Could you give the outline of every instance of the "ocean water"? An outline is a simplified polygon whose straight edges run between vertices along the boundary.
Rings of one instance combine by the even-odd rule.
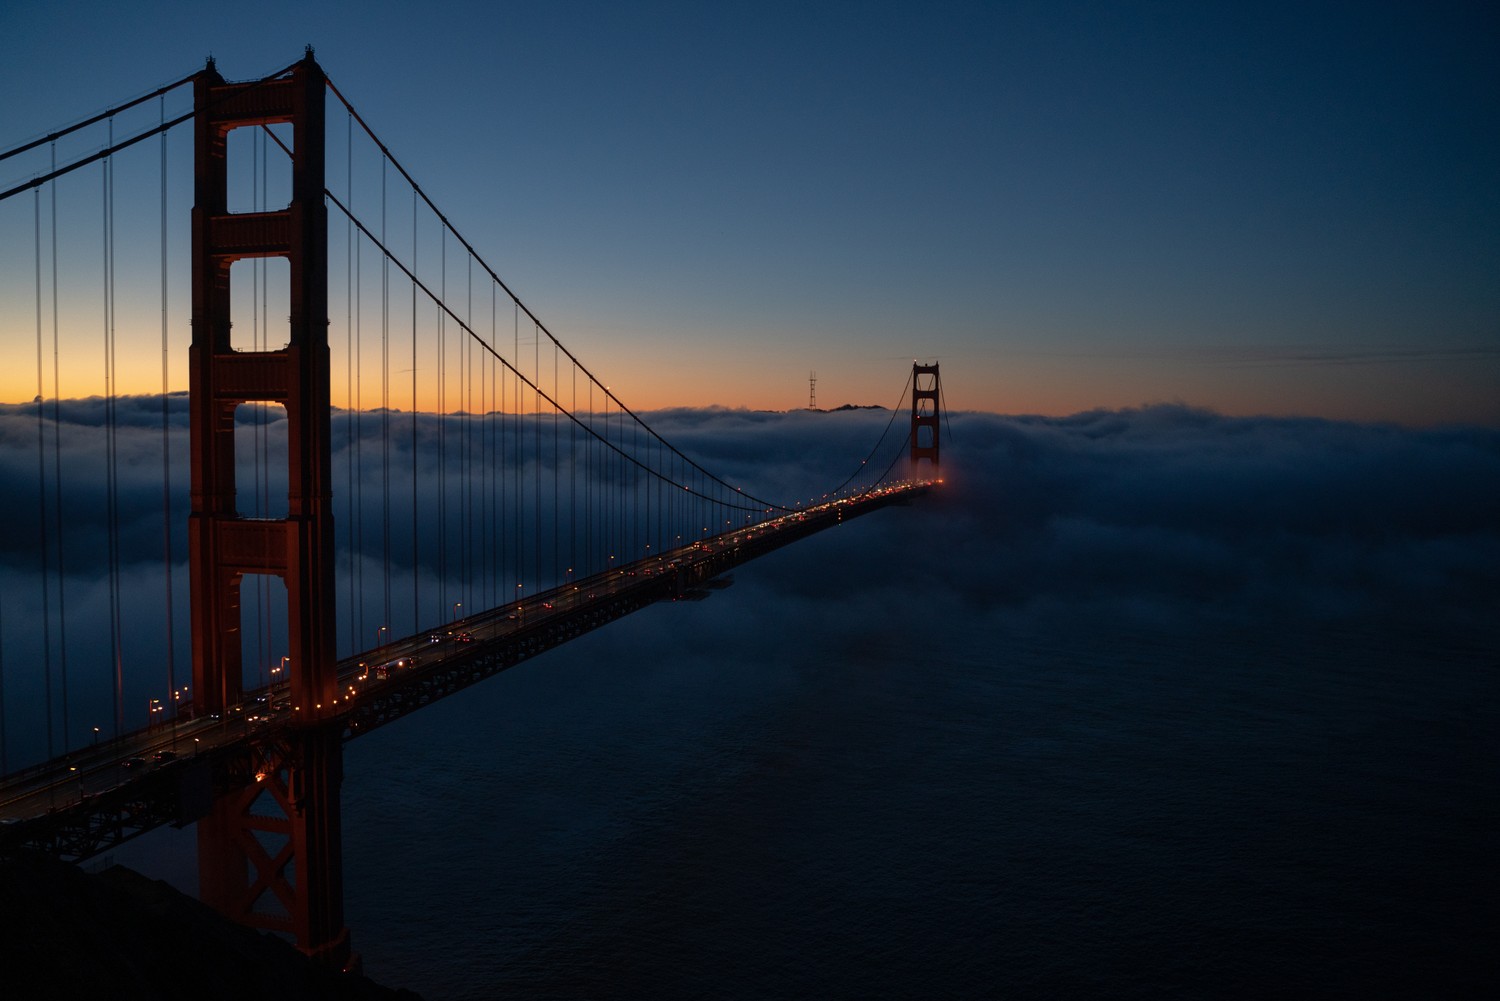
[[[350,746],[346,801],[348,916],[370,975],[434,998],[725,997],[1488,997],[1496,982],[1497,652],[1404,624],[1239,622],[1168,628],[1132,618],[1030,617],[1009,626],[982,615],[925,630],[919,597],[862,643],[852,617],[816,636],[793,613],[776,622],[777,599],[755,569],[704,605],[657,608]],[[663,653],[659,634],[674,629],[688,635]]]

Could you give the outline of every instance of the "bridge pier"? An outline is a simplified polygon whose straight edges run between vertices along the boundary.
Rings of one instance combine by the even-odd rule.
[[[295,730],[286,738],[257,748],[253,774],[242,788],[216,799],[208,816],[198,820],[200,897],[227,916],[247,926],[288,934],[304,952],[339,970],[352,965],[348,928],[344,927],[339,796],[342,776],[342,737],[338,726]]]

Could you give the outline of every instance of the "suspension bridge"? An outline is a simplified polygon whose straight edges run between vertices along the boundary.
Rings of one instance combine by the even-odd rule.
[[[513,292],[426,193],[309,53],[300,62],[256,80],[228,83],[213,66],[0,154],[0,164],[32,162],[31,174],[0,189],[0,208],[13,208],[0,299],[7,343],[35,340],[34,381],[0,383],[19,403],[0,407],[0,443],[26,458],[6,535],[0,633],[0,848],[81,861],[162,825],[197,824],[201,898],[237,921],[288,935],[305,953],[340,967],[352,956],[343,916],[339,793],[343,743],[652,603],[704,598],[739,564],[860,515],[924,494],[937,480],[942,402],[938,365],[916,363],[874,447],[814,496],[765,498],[713,471],[623,402]],[[188,393],[171,388],[183,316],[170,277],[190,274]],[[175,203],[172,150],[191,141],[191,211]],[[13,755],[13,724],[28,720],[29,749]],[[169,236],[187,215],[186,262]],[[85,582],[84,564],[103,566],[101,583]],[[160,499],[139,500],[154,478]]]

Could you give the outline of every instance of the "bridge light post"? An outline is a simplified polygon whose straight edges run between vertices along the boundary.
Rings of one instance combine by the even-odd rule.
[[[462,606],[462,602],[455,602],[453,606],[453,621],[456,622],[461,618],[460,613]]]
[[[378,627],[376,633],[376,639],[375,644],[377,648],[381,645],[381,634],[389,631],[389,627],[384,625]]]

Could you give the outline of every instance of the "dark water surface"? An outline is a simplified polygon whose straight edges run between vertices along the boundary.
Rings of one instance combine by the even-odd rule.
[[[1013,629],[985,618],[925,634],[918,600],[864,644],[833,626],[843,644],[755,611],[778,603],[751,573],[708,604],[656,609],[351,746],[345,798],[350,921],[372,977],[435,997],[1035,997],[1478,996],[1496,980],[1496,649],[1455,646],[1440,636],[1372,623],[1166,627],[1073,619]],[[672,628],[690,634],[664,654],[651,649]]]

